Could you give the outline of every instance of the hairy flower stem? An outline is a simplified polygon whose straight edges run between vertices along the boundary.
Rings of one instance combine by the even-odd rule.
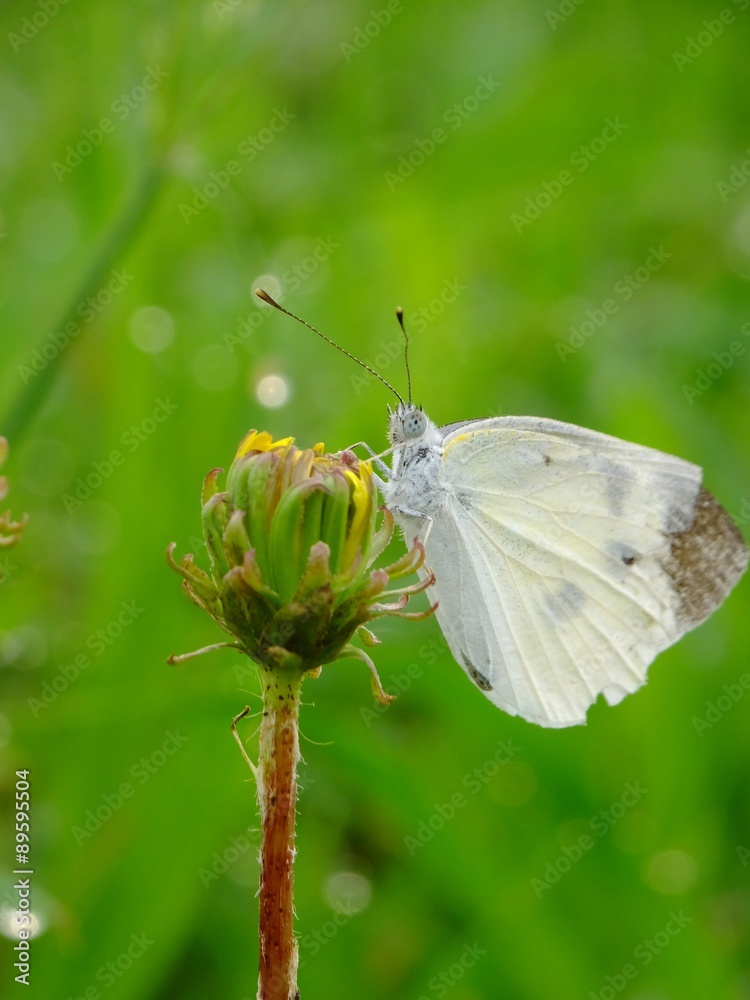
[[[259,738],[259,754],[257,781],[262,830],[260,887],[259,894],[259,934],[260,940],[258,1000],[296,1000],[299,996],[297,985],[298,948],[293,929],[293,868],[297,789],[296,772],[299,758],[298,725],[302,673],[280,669],[268,670],[260,668],[264,706]]]

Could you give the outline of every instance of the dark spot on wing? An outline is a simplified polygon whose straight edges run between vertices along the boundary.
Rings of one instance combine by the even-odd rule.
[[[552,460],[550,456],[548,455],[544,455],[544,461],[545,465],[547,465],[551,464]]]
[[[609,459],[602,459],[600,463],[601,470],[606,477],[606,493],[612,514],[618,518],[622,517],[626,501],[631,490],[631,484],[633,480],[633,473],[625,466]]]
[[[748,551],[741,534],[729,515],[705,488],[701,486],[696,498],[692,522],[683,529],[670,534],[670,553],[663,565],[679,597],[678,617],[686,628],[694,627],[707,618],[721,603],[747,567]]]
[[[569,614],[577,614],[580,610],[585,600],[585,596],[582,590],[576,585],[570,582],[565,582],[558,591],[557,597],[561,604]]]
[[[626,543],[615,542],[611,542],[606,545],[606,552],[617,560],[623,565],[627,567],[633,566],[641,556],[639,552]]]
[[[469,660],[465,653],[462,652],[462,659],[465,667],[470,677],[479,688],[484,691],[492,691],[492,686],[488,678],[477,669]]]
[[[552,593],[545,593],[542,598],[543,609],[551,622],[556,626],[566,626],[579,614],[586,600],[586,595],[578,586],[566,580]]]

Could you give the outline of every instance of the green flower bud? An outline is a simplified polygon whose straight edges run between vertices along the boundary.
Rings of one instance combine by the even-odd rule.
[[[27,521],[26,514],[20,522],[13,522],[9,510],[0,515],[0,548],[7,548],[17,543],[19,539]],[[5,438],[0,437],[0,468],[4,464],[8,453],[8,445]],[[8,485],[5,477],[0,475],[0,501],[4,500],[8,491]]]
[[[366,652],[349,644],[356,633],[367,646],[378,642],[365,624],[386,614],[421,620],[435,609],[412,613],[404,611],[410,595],[423,590],[433,582],[429,573],[420,583],[385,592],[389,582],[413,573],[424,564],[424,549],[418,540],[407,554],[383,570],[370,568],[393,536],[393,518],[386,509],[377,527],[377,504],[370,463],[358,461],[351,452],[328,456],[321,445],[301,451],[290,438],[274,442],[268,433],[251,431],[239,446],[222,492],[216,484],[220,470],[213,470],[204,481],[202,497],[202,527],[211,567],[208,573],[198,568],[189,554],[177,565],[172,558],[173,546],[167,551],[170,564],[184,577],[184,591],[236,640],[234,644],[266,669],[285,668],[305,673],[346,655],[363,659],[378,678]],[[388,700],[378,683],[373,685],[380,700]]]

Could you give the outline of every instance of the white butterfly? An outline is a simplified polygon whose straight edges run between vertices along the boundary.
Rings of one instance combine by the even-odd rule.
[[[372,454],[382,478],[376,477],[387,504],[408,541],[419,536],[425,547],[428,567],[435,575],[431,598],[438,600],[437,617],[454,657],[478,687],[502,710],[543,726],[561,727],[585,723],[587,710],[601,693],[612,706],[645,684],[647,670],[656,655],[706,619],[719,606],[748,566],[748,549],[730,516],[701,485],[701,468],[678,458],[564,422],[530,417],[503,417],[473,420],[437,427],[417,406],[405,402],[383,376],[258,289],[260,299],[298,320],[383,382],[401,401],[390,420],[392,468]]]
[[[455,659],[492,702],[509,713],[543,726],[560,727],[584,723],[587,710],[601,692],[612,706],[645,684],[647,668],[657,654],[707,618],[720,604],[747,567],[749,550],[728,514],[701,485],[701,468],[678,458],[567,423],[529,417],[504,417],[466,421],[439,428],[411,403],[401,403],[391,416],[389,434],[393,450],[392,469],[382,488],[387,504],[407,538],[421,537],[436,581],[431,590],[438,601],[437,618]]]

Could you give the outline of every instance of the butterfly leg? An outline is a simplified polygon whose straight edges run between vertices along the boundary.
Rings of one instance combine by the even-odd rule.
[[[390,507],[392,513],[418,519],[422,522],[427,522],[426,529],[424,535],[421,539],[422,544],[425,545],[433,524],[433,518],[429,515],[419,511],[410,508],[399,506]]]
[[[365,442],[358,442],[345,450],[352,451],[360,446],[368,452],[369,458],[376,466],[380,472],[386,475],[390,474],[390,469],[387,464],[383,461],[383,457],[392,453],[392,447],[381,453],[375,453],[373,449]],[[381,484],[382,480],[376,477],[377,482]]]

